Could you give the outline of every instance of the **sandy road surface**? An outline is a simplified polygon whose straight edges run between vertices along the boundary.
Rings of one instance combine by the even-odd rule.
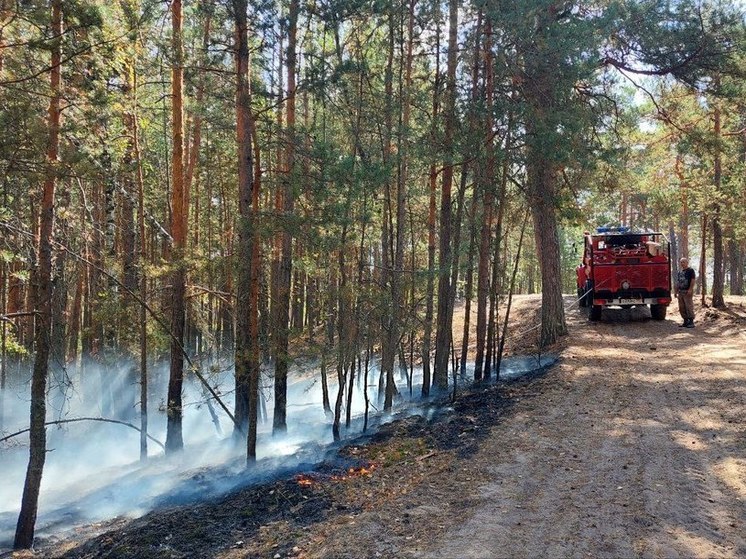
[[[425,558],[572,557],[746,557],[746,336],[742,317],[735,321],[703,316],[694,330],[680,328],[672,308],[666,321],[652,321],[647,310],[606,310],[601,323],[591,324],[580,310],[571,310],[568,317],[571,334],[560,364],[533,385],[494,426],[473,457],[455,462],[412,494],[393,500],[385,509],[366,512],[349,525],[328,531],[316,547],[312,545],[307,556],[324,557],[392,556]]]
[[[479,502],[467,520],[443,534],[437,543],[422,550],[418,556],[473,557],[567,556],[574,557],[746,557],[746,339],[738,327],[704,319],[694,330],[678,328],[672,317],[663,322],[650,321],[645,311],[609,310],[600,324],[590,324],[577,310],[569,315],[572,338],[559,368],[552,373],[557,382],[542,385],[542,394],[519,406],[514,416],[495,428],[479,455],[488,463],[491,481],[478,488]]]
[[[746,557],[746,336],[736,328],[705,319],[693,330],[678,328],[673,316],[663,322],[649,321],[647,311],[605,310],[602,323],[592,325],[578,310],[570,313],[571,339],[560,367],[552,373],[555,382],[543,383],[541,395],[517,406],[516,413],[494,428],[475,461],[487,464],[490,480],[478,488],[478,501],[462,524],[445,531],[415,555],[425,557]]]

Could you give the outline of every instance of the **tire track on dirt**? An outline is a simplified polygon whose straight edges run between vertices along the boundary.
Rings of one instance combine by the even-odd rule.
[[[537,393],[531,400],[516,404],[516,413],[495,428],[475,460],[487,463],[492,481],[479,489],[481,504],[467,513],[463,521],[424,549],[407,555],[418,557],[693,557],[739,557],[746,552],[741,532],[746,515],[743,447],[733,444],[744,431],[722,420],[735,408],[744,411],[743,371],[730,371],[727,359],[717,358],[724,345],[718,335],[705,328],[683,331],[671,321],[650,321],[644,309],[605,312],[603,322],[591,325],[579,312],[570,312],[571,339],[560,366],[537,384]]]

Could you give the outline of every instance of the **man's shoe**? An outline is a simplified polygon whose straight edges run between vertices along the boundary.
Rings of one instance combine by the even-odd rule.
[[[694,322],[693,320],[689,320],[684,326],[688,328],[693,328],[695,327]]]

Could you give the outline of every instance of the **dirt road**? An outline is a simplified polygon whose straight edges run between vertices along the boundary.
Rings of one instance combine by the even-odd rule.
[[[648,310],[605,310],[602,323],[592,324],[578,309],[569,312],[570,338],[559,365],[537,382],[491,430],[474,455],[448,468],[448,473],[411,495],[394,500],[386,510],[363,513],[349,526],[327,533],[324,542],[308,550],[310,556],[367,556],[488,558],[505,557],[746,557],[746,330],[743,319],[701,311],[696,329],[680,329],[672,308],[665,322],[650,321]],[[357,552],[343,542],[362,542]],[[400,530],[403,521],[415,530]]]

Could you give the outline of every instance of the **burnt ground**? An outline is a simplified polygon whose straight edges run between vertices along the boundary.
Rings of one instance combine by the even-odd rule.
[[[666,322],[651,321],[647,309],[605,311],[601,323],[590,324],[578,308],[567,311],[570,333],[560,344],[560,363],[548,371],[505,384],[472,388],[430,422],[416,415],[387,425],[365,443],[344,447],[337,457],[306,473],[238,490],[225,497],[194,505],[160,509],[136,520],[116,519],[45,543],[36,556],[76,558],[208,558],[234,559],[249,557],[344,558],[397,557],[746,557],[746,427],[746,298],[731,298],[729,310],[698,309],[697,329],[679,329],[672,309]],[[538,305],[537,297],[524,297],[516,307],[515,343],[525,350]]]

